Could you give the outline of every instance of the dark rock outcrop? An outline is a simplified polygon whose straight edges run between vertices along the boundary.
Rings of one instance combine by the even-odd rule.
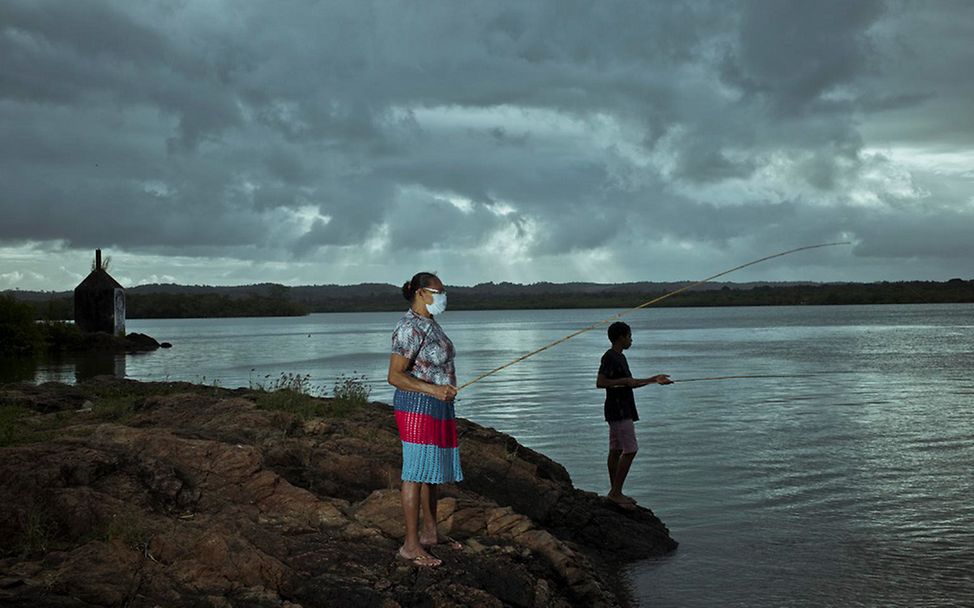
[[[145,334],[135,332],[131,332],[124,336],[114,336],[104,333],[96,332],[88,334],[74,346],[74,350],[97,350],[123,352],[153,351],[161,347],[160,343],[155,339]]]
[[[160,348],[160,343],[152,337],[145,334],[134,332],[130,332],[125,338],[128,348],[132,350],[154,350]]]
[[[123,335],[114,335],[103,332],[80,332],[73,326],[62,323],[39,324],[48,353],[126,353],[151,351],[161,348],[167,348],[172,346],[168,341],[161,344],[154,338],[145,334],[134,332]]]
[[[647,509],[624,513],[593,494],[574,489],[565,468],[498,432],[462,420],[460,426],[466,481],[443,489],[438,509],[441,530],[463,542],[463,550],[433,549],[445,562],[438,570],[416,569],[394,558],[403,533],[398,488],[400,450],[392,410],[383,404],[334,408],[332,415],[307,419],[259,407],[261,393],[179,384],[151,384],[100,378],[82,385],[0,385],[0,406],[21,411],[16,439],[0,449],[0,604],[7,606],[249,606],[255,607],[340,606],[623,606],[629,603],[618,580],[611,578],[620,561],[658,555],[676,548],[662,523]]]

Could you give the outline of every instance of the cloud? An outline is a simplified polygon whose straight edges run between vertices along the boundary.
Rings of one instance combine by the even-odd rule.
[[[814,4],[798,1],[751,0],[743,3],[735,48],[729,52],[723,66],[725,82],[741,89],[745,94],[763,98],[771,110],[787,116],[813,111],[827,111],[833,108],[828,95],[852,83],[866,70],[873,69],[868,30],[882,14],[884,6],[879,0],[863,0],[853,3],[831,0]]]
[[[718,253],[741,260],[766,255],[768,246],[851,238],[860,244],[846,262],[862,280],[900,277],[908,270],[955,276],[966,250],[960,235],[974,228],[971,175],[955,169],[945,175],[930,166],[949,156],[954,164],[971,166],[974,125],[970,3],[747,1],[736,2],[474,3],[341,1],[324,3],[217,2],[201,3],[9,0],[0,5],[0,213],[0,244],[85,255],[96,246],[115,248],[140,271],[128,276],[207,282],[276,280],[385,280],[410,275],[416,263],[434,264],[463,283],[520,278],[559,280],[652,279],[625,259],[659,255],[666,246],[690,261]],[[36,257],[3,260],[3,273],[32,271],[63,282],[57,267]],[[905,270],[904,256],[924,263]]]

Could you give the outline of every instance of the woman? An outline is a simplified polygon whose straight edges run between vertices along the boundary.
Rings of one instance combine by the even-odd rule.
[[[418,566],[438,567],[442,562],[426,550],[433,545],[445,543],[456,549],[462,548],[457,542],[438,535],[436,513],[438,484],[462,481],[453,401],[457,393],[453,344],[434,318],[446,308],[446,290],[438,277],[426,272],[417,274],[401,288],[404,296],[412,305],[398,323],[393,333],[388,382],[396,388],[393,404],[403,448],[402,484],[401,493],[406,532],[405,541],[399,552],[400,557]],[[422,510],[422,529],[418,526]]]

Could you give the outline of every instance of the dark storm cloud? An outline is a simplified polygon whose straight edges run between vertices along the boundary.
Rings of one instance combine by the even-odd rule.
[[[882,157],[883,148],[961,150],[974,142],[970,38],[974,4],[963,3],[751,1],[733,2],[301,2],[219,3],[7,0],[0,5],[0,211],[0,243],[53,242],[69,247],[118,246],[132,252],[287,260],[341,259],[375,254],[397,257],[417,248],[476,259],[507,241],[526,257],[548,258],[672,241],[749,255],[758,243],[854,239],[858,255],[894,259],[904,256],[953,259],[966,250],[955,234],[973,228],[970,179],[957,170],[945,176],[919,153]]]
[[[878,0],[858,0],[854,2],[783,2],[771,0],[751,0],[743,4],[736,50],[731,52],[724,67],[727,81],[739,87],[748,94],[766,97],[772,109],[786,115],[804,112],[831,89],[854,81],[862,70],[871,68],[872,54],[866,31],[883,12],[883,3]]]

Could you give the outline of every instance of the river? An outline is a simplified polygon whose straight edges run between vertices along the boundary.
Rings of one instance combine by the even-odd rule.
[[[974,304],[835,307],[661,308],[638,311],[624,318],[633,327],[634,343],[627,355],[636,376],[669,373],[678,383],[637,390],[639,450],[625,491],[656,512],[682,545],[673,555],[630,565],[633,590],[643,606],[974,606]],[[107,370],[141,380],[184,380],[228,387],[272,384],[282,372],[308,376],[309,383],[329,393],[340,376],[364,378],[372,387],[372,398],[390,403],[392,391],[384,382],[391,330],[401,313],[348,313],[265,319],[129,320],[128,328],[175,344],[172,349],[93,361],[51,360],[27,371],[37,380],[75,381],[75,377]],[[564,464],[579,488],[605,493],[607,433],[595,377],[600,357],[609,344],[601,327],[469,387],[457,402],[457,414],[515,436],[520,442]],[[457,346],[460,383],[614,312],[606,310],[448,312],[439,320]],[[680,383],[684,380],[730,375],[758,377]]]

